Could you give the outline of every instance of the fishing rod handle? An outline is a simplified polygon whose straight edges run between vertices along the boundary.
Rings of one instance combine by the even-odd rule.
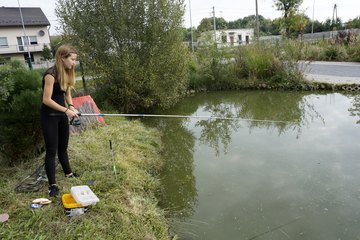
[[[51,116],[63,116],[67,114],[63,113],[59,113],[61,112],[57,113],[52,113],[48,114]],[[77,113],[78,116],[81,116],[81,113]]]

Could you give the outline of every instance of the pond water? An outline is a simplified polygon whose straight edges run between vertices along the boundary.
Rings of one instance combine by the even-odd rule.
[[[161,129],[165,146],[163,153],[166,162],[161,177],[164,190],[161,196],[161,205],[171,220],[172,230],[182,239],[230,240],[235,239],[304,239],[319,240],[360,239],[360,130],[359,125],[360,97],[356,95],[347,95],[336,93],[286,92],[264,91],[242,91],[209,93],[188,97],[167,113],[197,116],[236,117],[263,121],[205,119],[151,119],[146,123]]]

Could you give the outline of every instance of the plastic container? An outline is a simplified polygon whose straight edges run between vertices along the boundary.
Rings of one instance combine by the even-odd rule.
[[[63,194],[62,197],[62,202],[65,209],[84,208],[82,207],[84,206],[80,204],[76,202],[76,201],[71,194],[67,193],[69,194]]]
[[[97,204],[95,203],[99,202],[99,199],[87,185],[83,185],[85,186],[77,186],[71,187],[71,194],[74,199],[75,199],[76,203],[80,204],[83,206],[87,206]]]
[[[76,201],[71,194],[63,194],[62,197],[62,202],[65,209],[65,212],[69,217],[83,214],[87,211],[87,207],[84,206],[76,202]]]

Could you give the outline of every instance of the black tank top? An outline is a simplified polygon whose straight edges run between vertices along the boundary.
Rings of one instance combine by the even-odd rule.
[[[53,90],[51,98],[53,100],[60,105],[65,107],[65,91],[62,90],[60,86],[60,81],[59,81],[57,72],[55,66],[54,66],[50,68],[44,73],[42,80],[42,92],[44,92],[45,80],[45,76],[49,74],[53,76],[55,80],[53,87]],[[49,113],[56,113],[60,112],[49,107],[43,103],[41,108],[41,112],[44,113],[48,114]]]

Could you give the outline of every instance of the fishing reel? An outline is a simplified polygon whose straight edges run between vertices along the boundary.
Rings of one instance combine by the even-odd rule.
[[[80,118],[76,117],[73,117],[70,121],[70,125],[75,126],[80,126],[81,124]]]

